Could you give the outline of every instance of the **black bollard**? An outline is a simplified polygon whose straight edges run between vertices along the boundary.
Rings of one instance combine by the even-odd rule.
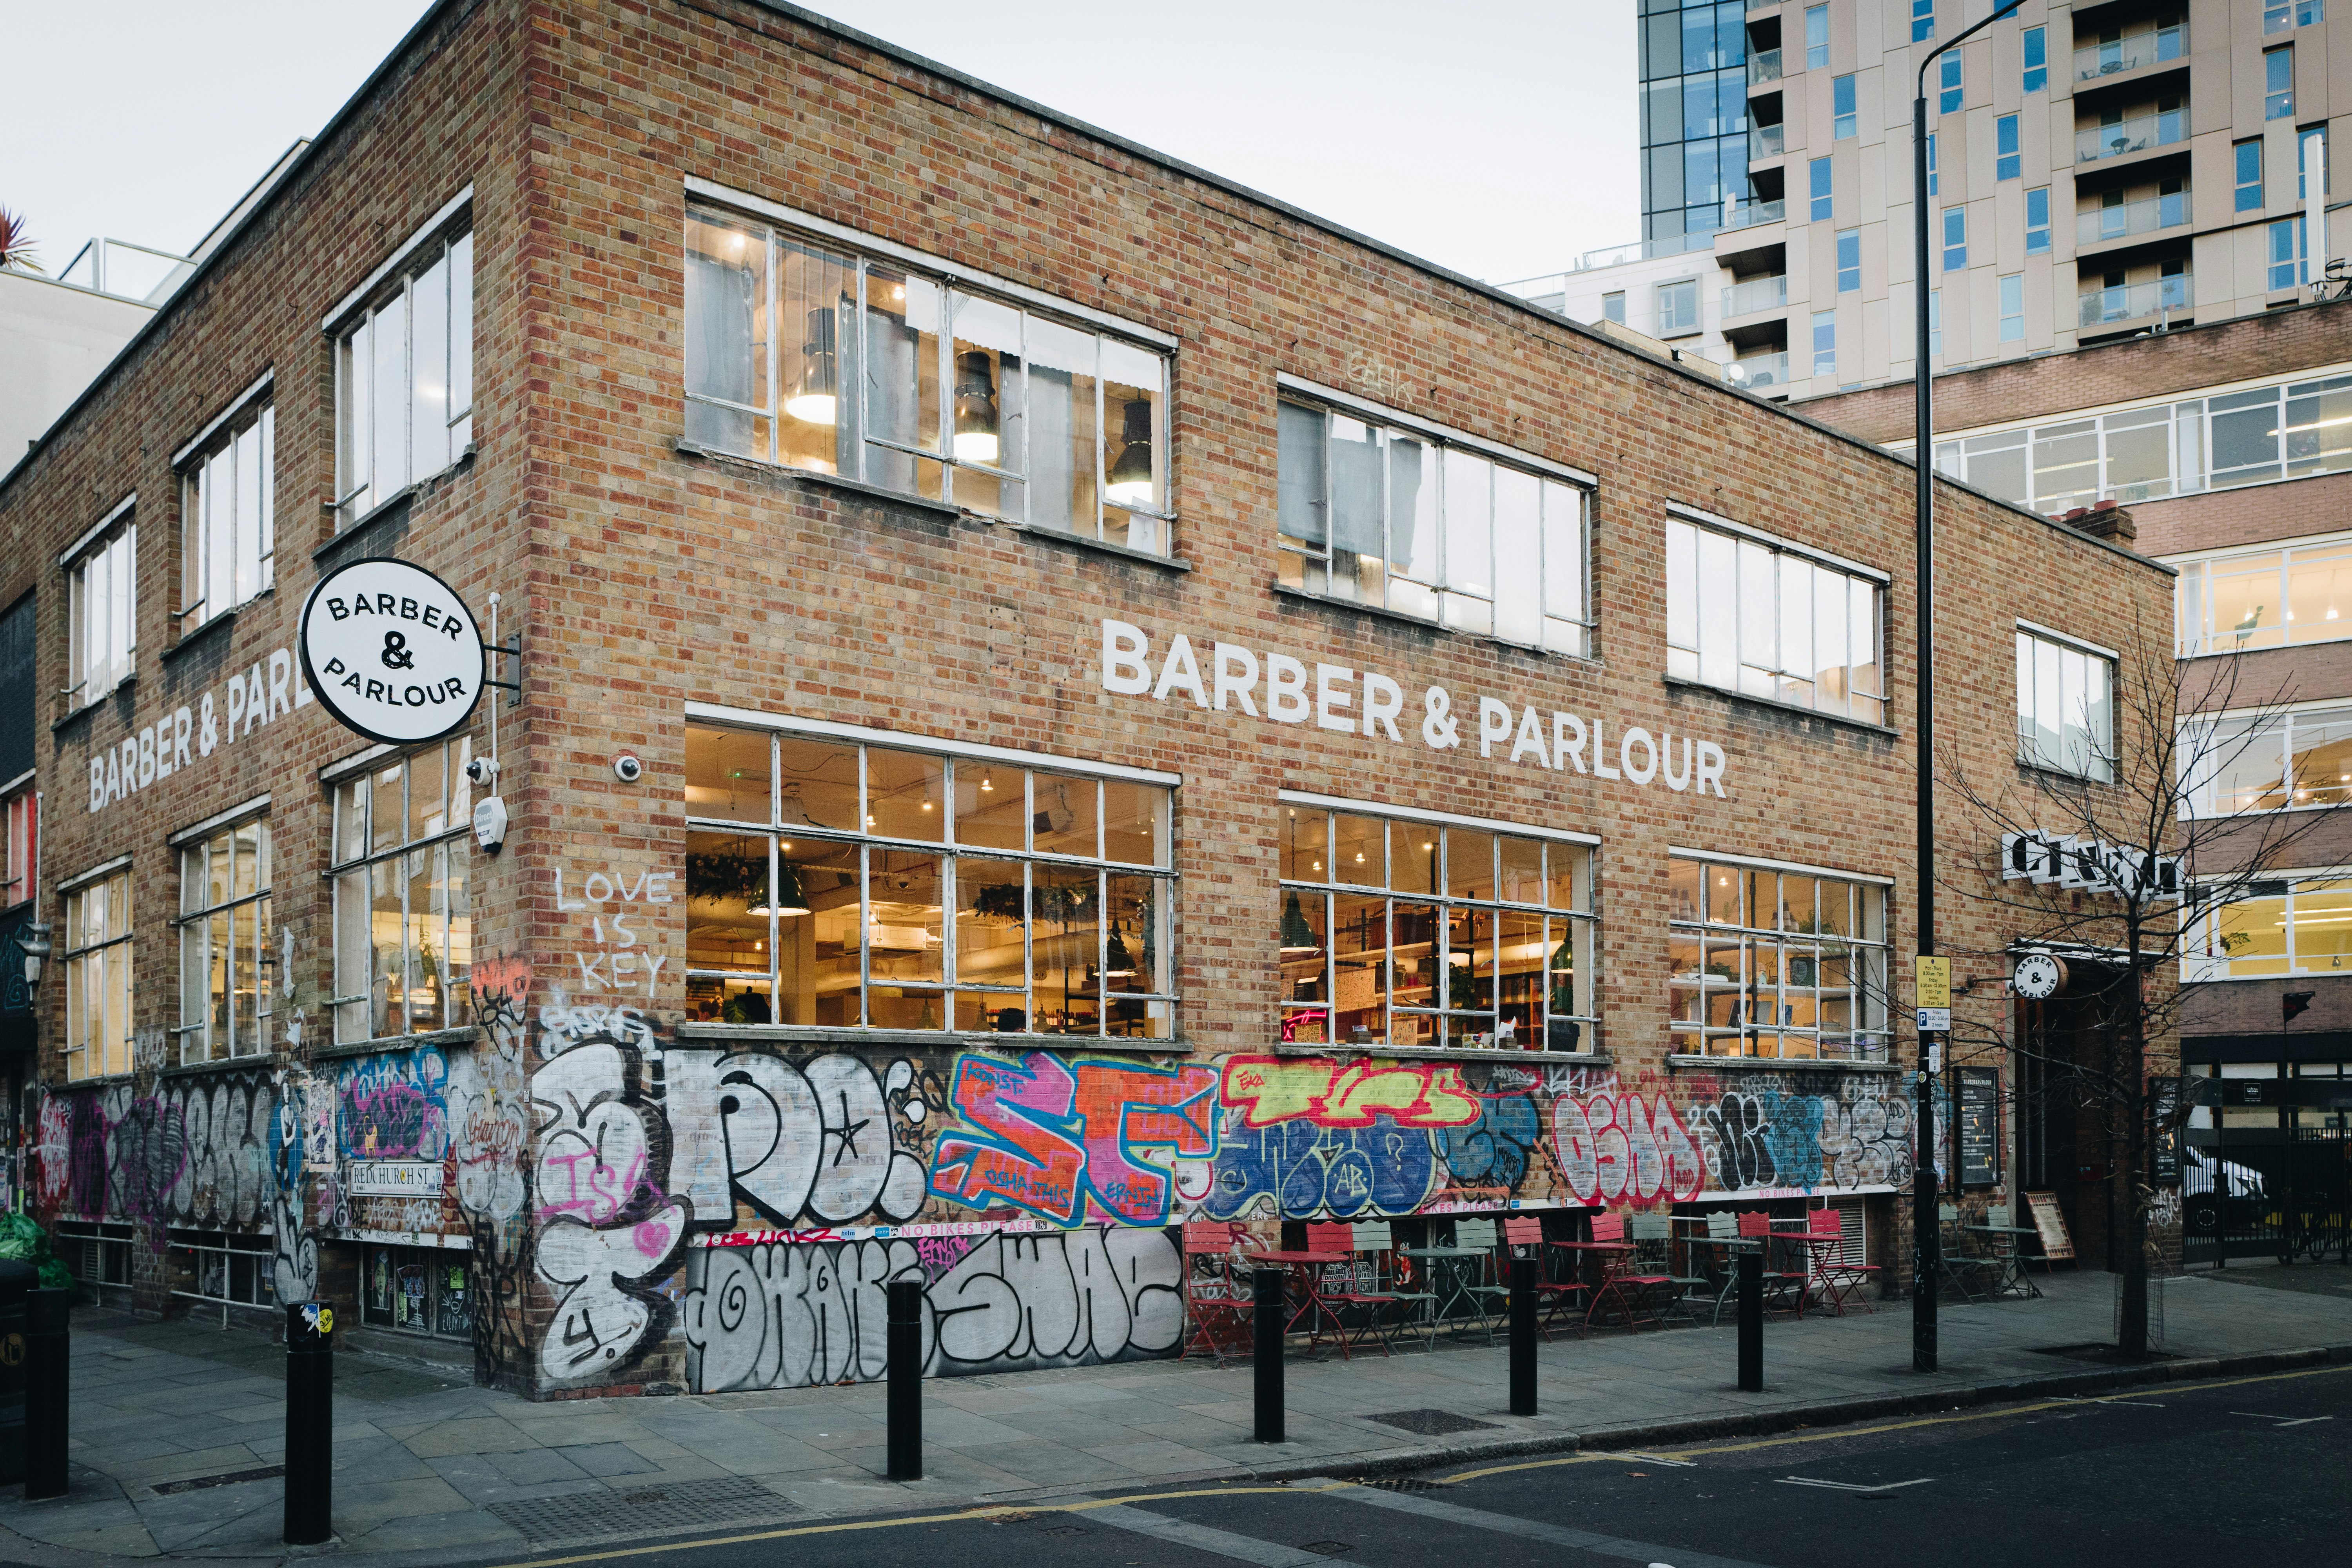
[[[38,1283],[37,1270],[33,1265],[16,1259],[0,1259],[0,1485],[15,1484],[25,1476],[26,1314],[27,1295]]]
[[[1256,1441],[1279,1444],[1286,1441],[1282,1381],[1284,1340],[1285,1276],[1279,1268],[1260,1268],[1255,1271],[1253,1321]]]
[[[922,1479],[922,1311],[925,1286],[919,1279],[892,1279],[887,1286],[887,1476],[892,1480],[909,1481]]]
[[[1763,1388],[1763,1259],[1760,1248],[1743,1252],[1738,1259],[1738,1387],[1744,1392],[1761,1392]]]
[[[68,1490],[67,1464],[69,1394],[69,1311],[72,1291],[66,1289],[39,1289],[28,1293],[26,1337],[26,1442],[25,1496],[27,1500],[65,1496]]]
[[[332,1308],[311,1302],[287,1306],[286,1452],[284,1465],[284,1542],[290,1545],[321,1544],[331,1538],[332,1441]]]
[[[1538,1412],[1536,1338],[1537,1260],[1528,1257],[1511,1259],[1508,1331],[1509,1356],[1509,1410],[1513,1415],[1534,1416]]]

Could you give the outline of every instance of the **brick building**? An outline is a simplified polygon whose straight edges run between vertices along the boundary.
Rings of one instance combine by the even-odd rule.
[[[2222,893],[2191,922],[2183,954],[2179,1051],[2191,1078],[2221,1078],[2222,1104],[2195,1111],[2185,1247],[2191,1260],[2213,1257],[2222,1212],[2206,1161],[2224,1158],[2242,1168],[2238,1182],[2281,1196],[2287,1142],[2331,1145],[2302,1159],[2332,1169],[2352,1097],[2342,1082],[2352,1058],[2352,534],[2345,527],[2352,479],[2352,305],[2333,300],[1937,378],[1937,467],[2017,504],[2060,514],[2101,500],[2122,503],[2139,549],[2177,567],[2179,589],[2173,626],[2188,799],[2205,842],[2191,870]],[[1914,421],[1909,387],[1880,388],[1805,403],[1806,412],[1906,451]],[[2276,1202],[2246,1205],[2230,1220],[2231,1254],[2274,1252]],[[2307,996],[2308,1011],[2289,1015],[2287,994]]]
[[[57,931],[25,1082],[23,1202],[135,1302],[334,1299],[373,1325],[470,1340],[478,1375],[544,1394],[763,1386],[876,1374],[882,1278],[919,1270],[942,1373],[1169,1352],[1181,1319],[1177,1222],[1389,1218],[1407,1241],[1480,1213],[1837,1206],[1856,1258],[1904,1273],[1913,1139],[1906,984],[1913,920],[1910,470],[1875,448],[832,23],[782,5],[533,7],[437,5],[244,224],[0,488],[1,594],[42,693],[12,812],[42,816],[24,906]],[[1949,486],[1941,617],[1948,742],[2000,791],[2021,786],[2011,647],[2021,630],[2095,676],[2131,625],[2169,613],[2171,573],[2109,542]],[[294,655],[295,614],[321,572],[382,554],[440,574],[510,648],[464,729],[405,752],[365,744],[326,716]],[[2014,1195],[1999,1097],[1961,1152],[1970,1205]],[[2015,933],[1962,908],[1944,934],[1991,982]],[[1994,847],[1948,812],[1950,877],[1989,876]],[[2053,727],[2047,767],[2137,742]],[[1990,1040],[2006,1009],[1979,986],[1959,1016]],[[508,819],[495,853],[465,828],[492,794]]]

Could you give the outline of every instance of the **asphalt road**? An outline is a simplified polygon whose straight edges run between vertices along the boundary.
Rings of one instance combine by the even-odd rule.
[[[1584,1454],[1450,1469],[1365,1484],[1337,1477],[1273,1486],[1241,1483],[1091,1492],[1016,1509],[835,1521],[719,1538],[545,1552],[507,1561],[551,1565],[624,1560],[666,1568],[718,1568],[790,1562],[797,1568],[1514,1568],[1519,1564],[1670,1568],[1985,1568],[1995,1564],[2197,1565],[2352,1563],[2352,1366],[2170,1386],[2095,1399],[2039,1401],[1633,1455]]]

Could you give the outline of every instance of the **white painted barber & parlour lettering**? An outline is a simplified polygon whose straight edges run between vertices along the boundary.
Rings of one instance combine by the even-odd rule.
[[[1725,751],[1715,742],[1628,725],[1612,737],[1605,721],[1480,694],[1474,729],[1445,687],[1429,684],[1420,691],[1418,714],[1407,712],[1407,689],[1389,675],[1213,641],[1199,646],[1180,632],[1160,651],[1142,627],[1105,617],[1102,626],[1101,677],[1105,690],[1163,701],[1182,696],[1198,707],[1406,744],[1409,730],[1429,750],[1446,751],[1475,742],[1481,756],[1529,766],[1724,797]]]
[[[209,758],[216,750],[313,701],[289,650],[280,647],[242,671],[228,674],[218,688],[203,692],[194,703],[178,706],[90,757],[88,765],[88,810],[93,814],[190,766],[193,760]]]

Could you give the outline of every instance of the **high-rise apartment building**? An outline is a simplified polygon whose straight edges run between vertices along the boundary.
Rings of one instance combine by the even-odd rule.
[[[2309,297],[2306,171],[2324,163],[2329,119],[2352,105],[2352,79],[2326,50],[2326,0],[2121,0],[2084,7],[2032,0],[1935,62],[1928,74],[1931,353],[1942,371],[2260,312]],[[1915,309],[1910,110],[1916,72],[1929,51],[1985,16],[1993,0],[1746,0],[1739,4],[1640,0],[1643,231],[1639,245],[1591,255],[1580,267],[1511,287],[1578,320],[1609,319],[1734,367],[1731,378],[1768,395],[1811,395],[1912,374]]]

